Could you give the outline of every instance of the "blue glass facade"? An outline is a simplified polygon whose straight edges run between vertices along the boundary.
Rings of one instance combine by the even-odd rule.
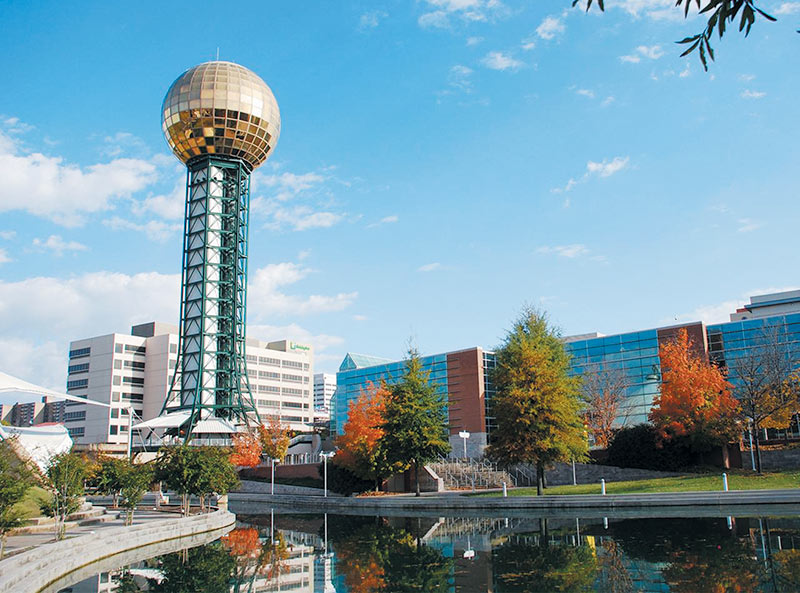
[[[659,392],[661,373],[658,346],[658,333],[656,329],[643,331],[571,341],[565,344],[566,351],[572,356],[572,365],[571,374],[579,375],[607,370],[621,372],[625,378],[626,398],[620,416],[626,420],[626,424],[645,423],[654,398]]]
[[[707,327],[709,356],[728,371],[728,379],[736,387],[739,383],[739,369],[736,361],[774,341],[780,353],[795,366],[800,362],[800,313],[744,320],[712,325]]]
[[[346,421],[350,403],[355,401],[368,382],[378,385],[383,381],[390,385],[400,380],[405,372],[405,361],[385,361],[373,364],[383,359],[348,354],[343,362],[337,375],[337,386],[335,395],[331,402],[331,429],[334,434],[340,434]],[[445,401],[447,401],[447,354],[438,354],[420,358],[424,372],[429,372],[429,381],[435,385]],[[371,366],[360,366],[367,363]]]

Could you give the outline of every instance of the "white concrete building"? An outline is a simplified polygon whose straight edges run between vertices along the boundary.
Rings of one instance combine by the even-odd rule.
[[[730,315],[730,321],[739,321],[749,319],[763,318],[778,315],[785,315],[800,312],[800,290],[791,290],[782,292],[759,295],[750,297],[750,303],[744,305],[735,312]]]
[[[76,402],[66,402],[64,422],[77,445],[102,444],[126,445],[128,439],[129,407],[145,421],[160,415],[177,361],[178,343],[178,329],[175,325],[152,322],[131,327],[131,334],[110,334],[70,342],[67,388],[69,394],[109,404],[111,408],[89,406]],[[286,340],[269,342],[248,338],[246,347],[247,371],[253,399],[262,418],[278,415],[292,430],[307,431],[313,421],[313,352],[311,346]]]
[[[336,375],[332,373],[318,373],[314,375],[314,411],[330,411],[330,401],[336,390]]]

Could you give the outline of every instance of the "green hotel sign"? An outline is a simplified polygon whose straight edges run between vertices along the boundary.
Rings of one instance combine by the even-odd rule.
[[[290,349],[292,350],[296,350],[309,351],[312,349],[308,346],[299,344],[292,342],[290,342]]]

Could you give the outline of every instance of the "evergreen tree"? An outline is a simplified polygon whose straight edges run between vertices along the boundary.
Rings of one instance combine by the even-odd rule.
[[[496,351],[496,367],[492,373],[496,394],[491,405],[498,426],[491,434],[487,456],[505,465],[528,463],[535,465],[537,470],[537,494],[542,493],[545,466],[557,462],[584,458],[587,450],[587,438],[582,418],[584,403],[581,396],[579,379],[569,376],[569,358],[556,330],[549,325],[545,315],[533,309],[526,309],[516,322],[503,343]]]
[[[386,451],[387,463],[397,463],[401,468],[411,466],[414,471],[416,486],[416,495],[420,496],[419,477],[419,466],[446,454],[450,451],[447,409],[444,397],[439,393],[435,384],[430,381],[430,373],[423,370],[419,355],[415,348],[410,348],[405,365],[405,373],[401,380],[390,387],[384,410],[384,421],[381,427],[384,432],[380,445]]]
[[[21,501],[25,494],[34,483],[34,475],[32,469],[18,457],[10,440],[1,440],[0,445],[0,560],[3,556],[5,539],[9,531],[24,524],[24,518],[19,509],[15,508],[17,503]]]

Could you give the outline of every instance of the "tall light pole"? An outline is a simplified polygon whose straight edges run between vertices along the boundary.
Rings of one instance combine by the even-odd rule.
[[[459,432],[459,437],[463,439],[464,458],[467,459],[467,440],[470,436],[470,433],[468,431],[464,430]]]
[[[328,497],[327,476],[327,462],[329,458],[334,456],[335,452],[332,451],[328,452],[323,452],[319,454],[323,459],[323,463],[324,469],[323,473],[324,477],[324,497]]]
[[[271,495],[274,495],[275,470],[275,463],[280,461],[280,460],[273,458],[271,458]]]

